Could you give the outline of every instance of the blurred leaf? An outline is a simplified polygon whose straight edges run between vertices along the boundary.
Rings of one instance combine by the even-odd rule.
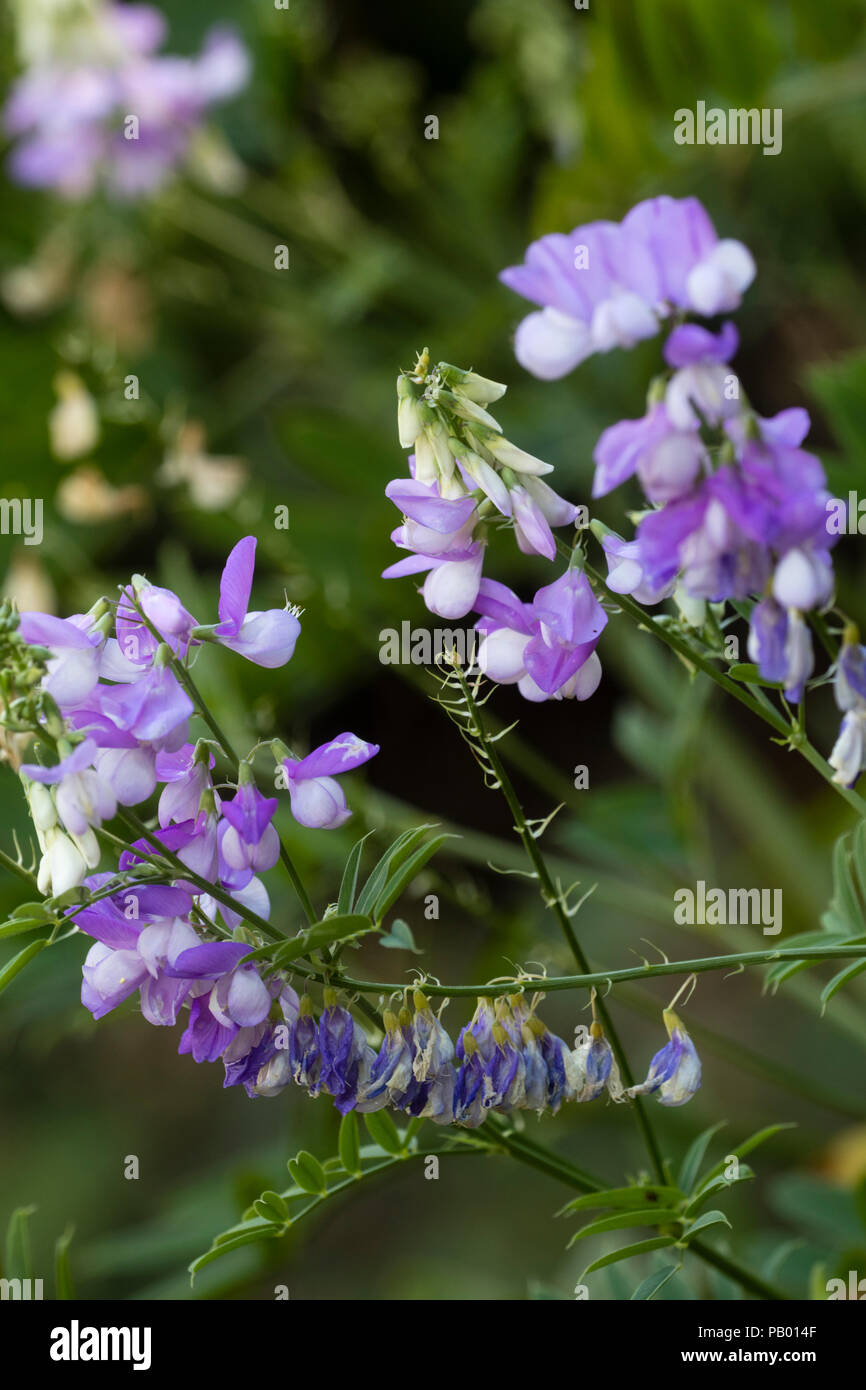
[[[338,1148],[340,1160],[344,1169],[349,1173],[356,1174],[360,1173],[360,1155],[358,1122],[354,1111],[349,1111],[343,1116],[340,1126],[338,1140]]]
[[[632,1301],[650,1300],[680,1269],[681,1265],[666,1265],[646,1278],[638,1287],[631,1296]]]

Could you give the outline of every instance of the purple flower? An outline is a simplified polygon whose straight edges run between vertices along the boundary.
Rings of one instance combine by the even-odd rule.
[[[378,753],[380,746],[367,743],[351,733],[347,732],[316,749],[301,760],[283,759],[283,765],[290,795],[292,814],[299,823],[310,828],[336,828],[351,817],[342,787],[334,780],[336,776],[360,766]]]
[[[599,683],[601,667],[593,652],[608,618],[594,596],[586,576],[576,571],[568,571],[555,582],[537,591],[532,605],[523,604],[507,587],[494,581],[483,581],[476,607],[483,617],[475,626],[486,635],[478,650],[478,664],[488,678],[503,684],[516,683],[523,697],[539,702],[550,697],[588,699]]]
[[[86,699],[97,684],[100,656],[96,639],[85,634],[73,621],[35,612],[24,612],[20,615],[19,632],[26,643],[47,647],[51,654],[47,663],[47,677],[42,688],[52,696],[61,709],[78,705]]]
[[[233,31],[217,27],[208,33],[202,53],[193,60],[155,54],[166,27],[161,13],[146,5],[106,5],[88,10],[64,29],[60,56],[37,60],[13,86],[4,114],[7,133],[18,138],[11,157],[11,173],[18,182],[30,186],[55,189],[63,198],[78,199],[90,196],[102,182],[113,196],[130,199],[157,190],[186,156],[208,105],[235,95],[248,80],[249,62],[245,49]]]
[[[156,755],[155,770],[158,780],[165,784],[159,800],[158,819],[160,826],[164,828],[173,823],[180,823],[194,818],[198,814],[201,798],[204,792],[212,787],[210,773],[215,763],[213,755],[205,752],[204,759],[197,757],[195,745],[187,743],[172,753],[161,749]]]
[[[384,570],[382,578],[397,578],[428,571],[421,593],[427,608],[438,616],[455,619],[465,616],[473,607],[481,581],[484,547],[483,543],[471,540],[474,523],[471,516],[455,530],[446,532],[409,520],[392,532],[392,540],[401,548],[414,552]]]
[[[259,666],[275,668],[285,665],[291,657],[300,631],[300,623],[294,614],[285,610],[247,611],[252,585],[255,561],[256,539],[250,535],[237,543],[227,559],[220,582],[219,623],[214,630],[215,639]]]
[[[598,222],[577,227],[570,235],[551,233],[530,245],[523,265],[504,270],[499,278],[522,296],[543,307],[520,323],[515,338],[515,354],[522,365],[539,378],[553,379],[564,375],[594,352],[605,352],[616,346],[630,347],[657,332],[660,323],[674,307],[706,315],[733,310],[754,276],[754,264],[746,248],[736,241],[719,241],[709,218],[698,200],[659,197],[637,204],[620,223]]]
[[[249,879],[254,872],[261,872],[273,867],[279,857],[279,837],[271,822],[278,803],[276,798],[265,798],[252,782],[242,779],[232,802],[222,802],[220,810],[223,819],[218,832],[220,860],[231,875],[245,874]]]
[[[611,531],[603,535],[601,543],[605,553],[608,565],[607,585],[614,593],[631,595],[638,603],[651,606],[670,596],[675,586],[673,580],[659,586],[651,586],[646,581],[641,559],[641,548],[638,540],[626,541]]]
[[[701,1085],[701,1064],[693,1043],[676,1014],[669,1010],[665,1010],[663,1016],[670,1040],[653,1058],[645,1081],[629,1089],[628,1096],[657,1093],[660,1103],[667,1106],[679,1106],[689,1101]]]
[[[154,666],[129,686],[101,686],[98,693],[100,710],[120,728],[134,735],[139,741],[150,742],[162,740],[186,726],[187,721],[194,711],[193,703],[168,666]]]
[[[805,683],[812,673],[814,658],[810,632],[799,612],[793,608],[785,609],[772,598],[767,598],[756,604],[751,614],[748,650],[751,660],[756,663],[763,678],[784,684],[786,698],[796,703],[802,699]]]

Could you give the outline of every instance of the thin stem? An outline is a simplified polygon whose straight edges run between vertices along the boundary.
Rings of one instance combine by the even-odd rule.
[[[187,666],[172,651],[170,663],[171,668],[189,696],[197,712],[209,728],[219,746],[237,774],[240,764],[240,760],[219,724],[208,708],[199,691]],[[282,840],[278,836],[280,858],[288,873],[305,915],[310,926],[319,920],[302,880]],[[148,617],[135,596],[131,593],[131,600],[142,621],[158,642],[164,643],[164,637]]]
[[[463,672],[455,665],[454,673],[474,725],[473,736],[477,738],[497,785],[502,791],[514,819],[514,827],[522,842],[528,858],[533,867],[543,902],[552,910],[581,972],[589,974],[589,964],[572,926],[560,888],[554,885],[535,835],[527,822],[523,809],[494,743],[485,731],[478,706]],[[653,1166],[660,1181],[665,1181],[666,1177],[662,1155],[654,1132],[640,1097],[634,1097],[634,1113]],[[617,1032],[603,1001],[597,1002],[598,1015],[608,1036],[626,1087],[634,1086],[634,1078]]]
[[[783,961],[807,961],[818,965],[821,961],[866,959],[866,945],[851,944],[835,946],[818,946],[807,949],[780,948],[634,966],[612,971],[598,971],[566,976],[529,976],[503,977],[476,984],[449,985],[423,979],[419,983],[425,994],[435,997],[478,996],[495,992],[507,993],[530,985],[544,993],[573,989],[599,988],[634,980],[645,983],[657,977],[708,972],[732,967],[737,974],[744,967],[765,965]],[[346,990],[372,994],[389,994],[405,991],[406,982],[360,980],[340,973],[332,973],[329,979]]]
[[[0,849],[0,863],[16,876],[24,881],[32,888],[36,886],[36,879],[34,875],[27,870],[14,859]]]

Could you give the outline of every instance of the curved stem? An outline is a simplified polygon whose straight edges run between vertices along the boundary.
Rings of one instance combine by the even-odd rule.
[[[535,834],[526,819],[522,806],[500,758],[495,744],[486,733],[477,703],[463,672],[455,665],[454,676],[461,689],[466,707],[472,721],[472,737],[476,738],[498,786],[502,791],[514,819],[514,827],[521,840],[536,877],[543,903],[552,910],[581,972],[589,974],[589,964],[572,926],[561,888],[553,883]],[[657,1177],[664,1183],[666,1176],[661,1151],[641,1098],[634,1096],[634,1113]],[[604,1002],[597,1000],[598,1015],[608,1036],[626,1088],[635,1084],[628,1060]]]
[[[738,974],[740,968],[771,964],[781,961],[807,961],[817,964],[823,961],[866,959],[866,945],[851,944],[803,949],[780,948],[634,966],[617,970],[589,972],[567,976],[532,976],[504,977],[475,984],[449,985],[424,980],[419,986],[430,997],[475,996],[489,994],[493,988],[504,993],[530,984],[544,993],[564,990],[600,987],[636,980],[644,983],[657,977],[682,974],[703,973],[733,967]],[[348,990],[372,994],[391,994],[405,990],[406,982],[360,980],[335,971],[330,976],[331,982]]]

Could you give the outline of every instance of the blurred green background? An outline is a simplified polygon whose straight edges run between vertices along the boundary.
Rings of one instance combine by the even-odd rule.
[[[559,491],[588,499],[594,442],[605,425],[640,414],[660,343],[594,358],[560,383],[536,383],[514,361],[509,338],[527,307],[496,281],[535,235],[625,213],[637,199],[661,193],[701,197],[721,234],[747,242],[760,272],[741,310],[739,372],[761,415],[805,403],[833,491],[866,490],[866,349],[863,345],[866,194],[866,11],[861,1],[623,0],[578,11],[566,0],[441,0],[432,7],[293,0],[287,11],[237,1],[166,3],[172,51],[191,52],[217,17],[237,24],[255,56],[250,88],[214,116],[223,141],[208,168],[144,206],[64,205],[4,182],[0,259],[0,391],[6,440],[2,495],[45,499],[45,540],[36,548],[0,536],[0,574],[23,606],[78,612],[136,570],[176,589],[202,622],[215,619],[219,570],[230,545],[248,531],[259,536],[258,607],[291,598],[307,610],[293,663],[273,674],[207,651],[195,678],[238,747],[278,732],[302,752],[344,727],[383,745],[379,758],[348,788],[356,816],[346,830],[326,835],[279,824],[320,908],[333,899],[348,846],[369,827],[381,840],[425,819],[463,830],[401,905],[423,955],[365,947],[352,972],[398,980],[416,964],[448,981],[489,978],[529,959],[566,974],[570,958],[521,880],[494,875],[486,865],[518,866],[508,817],[430,696],[431,677],[378,661],[380,631],[427,619],[410,581],[380,581],[396,516],[382,489],[406,464],[396,439],[394,379],[421,348],[509,384],[497,413],[509,438],[556,465]],[[54,1238],[72,1222],[75,1291],[84,1298],[270,1298],[279,1282],[296,1298],[570,1298],[585,1251],[564,1251],[571,1228],[551,1217],[568,1195],[551,1180],[502,1159],[445,1160],[437,1183],[415,1166],[332,1205],[287,1241],[236,1252],[189,1284],[185,1265],[264,1188],[286,1186],[285,1159],[301,1148],[334,1153],[337,1114],[297,1093],[255,1102],[221,1087],[221,1070],[176,1057],[177,1032],[146,1027],[131,1004],[95,1026],[77,1001],[85,941],[73,939],[38,959],[3,997],[0,1013],[0,1215],[32,1202],[35,1269],[48,1275]],[[785,937],[817,926],[830,895],[830,848],[851,817],[821,781],[622,620],[609,623],[600,648],[605,679],[591,702],[530,706],[501,689],[489,707],[500,722],[522,721],[504,748],[531,815],[567,802],[544,842],[560,873],[598,887],[576,920],[592,962],[617,968],[659,948],[673,958],[767,945],[758,928],[673,927],[673,890],[692,883],[783,888]],[[820,971],[797,975],[767,998],[757,973],[701,977],[688,1017],[704,1059],[704,1087],[686,1111],[652,1110],[666,1152],[678,1158],[700,1128],[726,1119],[714,1155],[768,1122],[797,1121],[755,1157],[758,1180],[729,1199],[730,1249],[802,1294],[812,1269],[866,1271],[863,1182],[866,1177],[866,976],[838,995],[819,1018]],[[602,1104],[568,1109],[537,1134],[614,1183],[643,1165],[630,1115]],[[782,108],[784,148],[675,146],[672,113],[696,104]],[[87,390],[100,412],[100,439],[83,457],[60,462],[50,447],[49,419],[62,389]],[[665,988],[618,990],[611,1002],[637,1072],[660,1045]],[[855,537],[836,550],[841,603],[866,622],[861,554]],[[531,593],[542,573],[500,536],[486,570]],[[661,1297],[732,1297],[736,1290],[692,1261]],[[0,768],[0,844],[28,832],[18,780]],[[628,1298],[653,1257],[590,1277],[591,1297]],[[812,739],[827,753],[838,718],[828,689],[813,696]],[[542,1012],[564,1037],[586,1016],[560,994]],[[299,914],[274,873],[275,913],[291,930]],[[620,491],[593,511],[621,531],[626,499]],[[4,916],[27,892],[4,876],[0,896]],[[424,921],[423,892],[441,894],[440,921]],[[455,1002],[444,1017],[454,1035],[469,1012]],[[590,790],[572,789],[576,765],[589,766]],[[141,401],[124,400],[127,375],[140,378]],[[290,269],[274,270],[275,246],[289,247]],[[291,510],[288,533],[272,526],[279,505]],[[129,1154],[140,1156],[140,1179],[122,1176]],[[428,115],[439,117],[439,140],[423,138]]]

